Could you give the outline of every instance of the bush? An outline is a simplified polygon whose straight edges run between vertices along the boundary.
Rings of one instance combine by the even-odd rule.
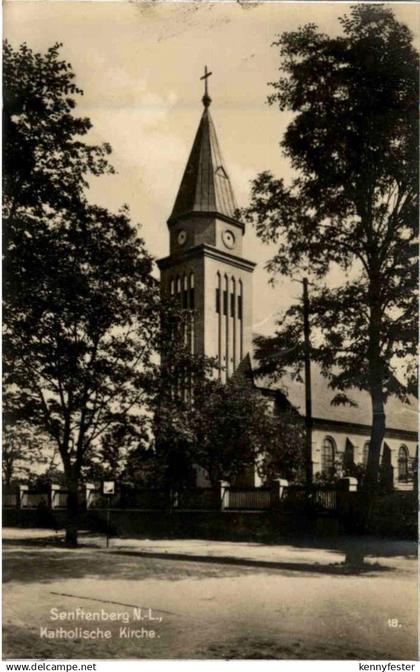
[[[407,539],[417,539],[417,528],[418,524],[417,515],[417,492],[394,492],[383,496],[378,499],[369,524],[369,532],[385,536],[389,536]]]

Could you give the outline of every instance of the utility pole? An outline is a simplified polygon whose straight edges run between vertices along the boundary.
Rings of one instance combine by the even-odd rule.
[[[303,309],[304,331],[304,353],[305,375],[305,422],[306,470],[306,482],[307,486],[311,486],[313,481],[312,442],[312,403],[311,380],[311,359],[310,328],[309,317],[310,311],[308,291],[308,281],[306,277],[303,280]]]

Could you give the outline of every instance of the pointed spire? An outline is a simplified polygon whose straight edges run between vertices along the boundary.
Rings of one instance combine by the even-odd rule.
[[[222,156],[213,122],[210,114],[209,107],[211,100],[208,92],[207,79],[212,73],[208,72],[206,66],[204,75],[205,89],[203,99],[204,109],[187,164],[169,221],[173,220],[190,213],[211,213],[233,218],[237,207],[229,177]]]

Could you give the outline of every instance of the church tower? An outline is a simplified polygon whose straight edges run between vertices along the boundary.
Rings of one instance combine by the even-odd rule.
[[[184,307],[194,310],[192,344],[193,352],[217,358],[219,362],[219,377],[223,382],[229,378],[252,347],[252,274],[255,264],[242,256],[242,242],[246,227],[236,216],[237,207],[228,172],[224,162],[209,109],[211,102],[208,92],[207,81],[209,74],[206,67],[204,76],[205,92],[202,100],[204,108],[198,128],[168,224],[170,244],[170,255],[157,262],[161,272],[161,290],[163,294],[177,296]]]

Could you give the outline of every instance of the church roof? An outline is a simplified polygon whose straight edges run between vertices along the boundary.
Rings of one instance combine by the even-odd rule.
[[[346,423],[371,426],[372,420],[372,412],[370,396],[367,392],[353,388],[347,391],[347,396],[355,402],[357,406],[341,405],[333,405],[332,401],[337,392],[329,387],[327,378],[321,373],[320,365],[313,362],[311,366],[312,410],[313,418],[328,421],[337,421]],[[418,428],[417,413],[417,402],[414,396],[410,396],[408,403],[404,403],[395,396],[390,396],[385,404],[386,424],[388,429],[417,432]],[[259,389],[275,390],[281,392],[301,416],[305,417],[305,387],[302,372],[302,382],[292,377],[290,373],[286,373],[281,379],[275,382],[264,376],[258,377],[254,375],[254,383]],[[251,368],[257,368],[257,363],[250,358]]]
[[[237,207],[230,180],[222,156],[215,129],[209,110],[210,98],[202,98],[205,106],[186,167],[169,221],[176,219],[183,215],[194,213],[216,213],[233,219]]]

